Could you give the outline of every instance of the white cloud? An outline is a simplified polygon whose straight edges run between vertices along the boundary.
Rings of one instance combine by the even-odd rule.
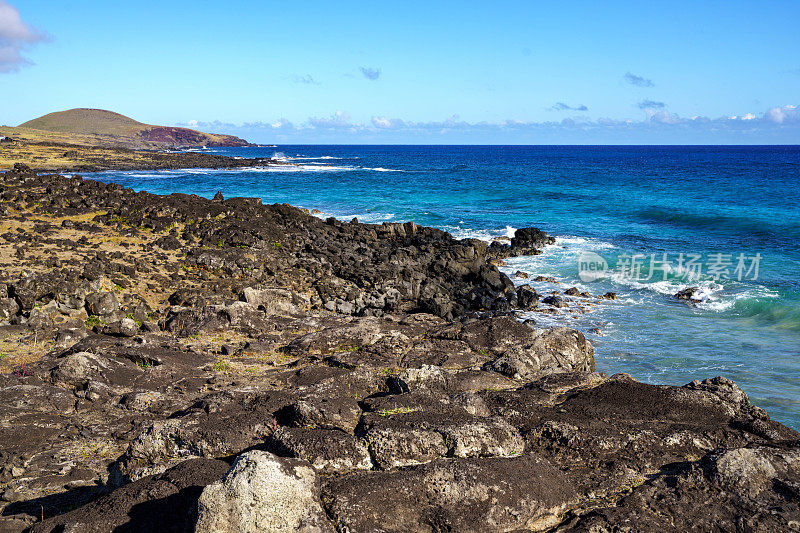
[[[198,125],[198,121],[196,120],[189,120],[187,124],[188,126],[192,128],[196,128]]]
[[[282,118],[277,121],[270,124],[270,127],[277,130],[283,129],[290,130],[294,128],[293,124],[289,120]]]
[[[0,0],[0,73],[14,72],[25,66],[33,63],[22,55],[22,51],[30,46],[47,39],[45,35],[33,29],[22,20],[18,10],[4,0]]]
[[[389,119],[383,116],[373,116],[371,119],[371,123],[375,128],[382,129],[399,129],[403,128],[407,125],[403,120],[399,119]]]
[[[650,109],[645,110],[647,118],[650,122],[655,122],[663,124],[679,124],[685,120],[676,114],[670,113],[665,110],[661,110],[657,111]]]
[[[371,121],[373,125],[378,128],[390,128],[392,125],[391,121],[384,117],[372,117]]]
[[[797,105],[786,105],[782,107],[775,107],[768,109],[765,113],[765,118],[768,120],[777,124],[781,124],[787,121],[800,121],[800,113]]]

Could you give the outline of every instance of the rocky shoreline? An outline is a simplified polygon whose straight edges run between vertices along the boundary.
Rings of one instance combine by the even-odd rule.
[[[553,239],[535,228],[520,229],[508,244],[455,239],[445,232],[408,223],[375,225],[319,219],[288,205],[262,205],[260,199],[149,194],[81,178],[39,174],[21,164],[0,177],[0,532],[11,531],[439,531],[790,531],[800,529],[800,434],[770,419],[732,382],[719,376],[678,387],[642,384],[625,374],[610,376],[595,372],[592,346],[580,332],[566,328],[542,330],[514,319],[517,310],[558,307],[526,285],[517,288],[494,264],[510,256],[537,253]]]

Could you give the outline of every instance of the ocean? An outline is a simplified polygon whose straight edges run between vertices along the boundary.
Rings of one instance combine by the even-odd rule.
[[[257,196],[267,203],[285,203],[321,211],[320,215],[375,223],[413,220],[419,224],[441,228],[460,238],[496,239],[512,236],[516,228],[535,226],[557,237],[557,243],[538,256],[513,258],[501,269],[511,276],[520,270],[532,278],[513,277],[515,283],[529,283],[543,294],[574,287],[595,295],[616,291],[618,300],[573,299],[577,303],[554,314],[530,313],[540,326],[563,325],[579,329],[594,343],[597,370],[608,373],[625,372],[644,382],[679,385],[720,374],[737,382],[755,404],[766,409],[773,418],[800,431],[800,146],[300,146],[269,148],[218,148],[205,151],[234,156],[280,158],[284,166],[225,170],[105,172],[86,176],[156,193],[184,192],[211,198],[219,189],[225,196]],[[696,305],[675,298],[673,294],[688,287],[697,287]],[[560,283],[530,280],[539,275],[555,277]]]

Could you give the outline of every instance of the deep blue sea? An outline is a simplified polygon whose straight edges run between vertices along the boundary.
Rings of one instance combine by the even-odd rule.
[[[629,373],[641,381],[681,385],[695,379],[723,375],[736,381],[771,417],[800,430],[800,147],[736,147],[386,146],[282,146],[275,148],[216,149],[207,151],[237,156],[281,158],[286,166],[229,170],[197,170],[100,173],[91,177],[157,193],[184,192],[210,197],[219,190],[226,196],[258,196],[266,203],[285,203],[322,211],[322,215],[373,223],[409,220],[447,230],[458,238],[475,237],[488,240],[512,235],[515,228],[535,226],[559,238],[543,255],[511,259],[503,270],[510,274],[520,271],[554,277],[562,283],[532,282],[541,294],[574,286],[597,295],[614,290],[619,300],[562,309],[557,315],[531,314],[541,326],[557,324],[579,328],[594,344],[598,371]],[[701,303],[691,306],[671,296],[689,286],[698,286]],[[586,276],[588,261],[602,268],[602,277]]]

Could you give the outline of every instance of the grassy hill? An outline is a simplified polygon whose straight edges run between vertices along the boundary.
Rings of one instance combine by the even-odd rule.
[[[115,112],[96,109],[73,109],[66,111],[54,112],[23,123],[18,127],[32,129],[68,133],[114,135],[125,136],[137,133],[149,127],[147,125]]]
[[[249,146],[248,142],[235,136],[206,133],[186,128],[149,125],[111,111],[96,109],[80,108],[51,113],[26,122],[15,128],[0,128],[0,134],[29,142],[43,142],[92,146],[117,147],[152,150],[209,146]]]

